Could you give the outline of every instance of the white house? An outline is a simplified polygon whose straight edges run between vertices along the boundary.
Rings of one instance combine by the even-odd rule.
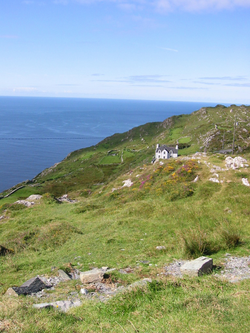
[[[175,148],[173,147],[169,147],[165,145],[160,146],[158,143],[156,146],[155,155],[155,159],[168,159],[172,157],[178,157],[178,143]]]

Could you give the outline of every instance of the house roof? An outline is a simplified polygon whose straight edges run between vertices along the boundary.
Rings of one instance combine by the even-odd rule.
[[[169,152],[170,152],[171,149],[173,153],[178,153],[178,149],[174,148],[175,147],[171,147],[164,145],[160,146],[156,149],[156,152],[161,152],[165,150]]]

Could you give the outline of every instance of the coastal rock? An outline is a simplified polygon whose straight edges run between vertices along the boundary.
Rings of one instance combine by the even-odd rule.
[[[209,273],[212,271],[213,265],[213,260],[214,259],[203,256],[194,260],[186,262],[185,264],[180,267],[180,270],[182,274],[192,276],[198,276]]]

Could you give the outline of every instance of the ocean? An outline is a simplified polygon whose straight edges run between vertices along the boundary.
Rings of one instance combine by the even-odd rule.
[[[78,149],[88,147],[96,144],[108,136],[127,131],[132,128],[150,122],[162,121],[173,115],[187,114],[199,109],[204,106],[213,106],[217,104],[211,103],[155,101],[94,99],[61,98],[18,97],[0,97],[0,192],[5,190],[24,180],[31,179],[44,169],[62,160],[71,152]]]

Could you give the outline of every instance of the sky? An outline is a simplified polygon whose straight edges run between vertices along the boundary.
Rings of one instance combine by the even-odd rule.
[[[250,104],[250,0],[0,0],[0,96],[32,96],[129,99],[207,102],[221,103]]]

